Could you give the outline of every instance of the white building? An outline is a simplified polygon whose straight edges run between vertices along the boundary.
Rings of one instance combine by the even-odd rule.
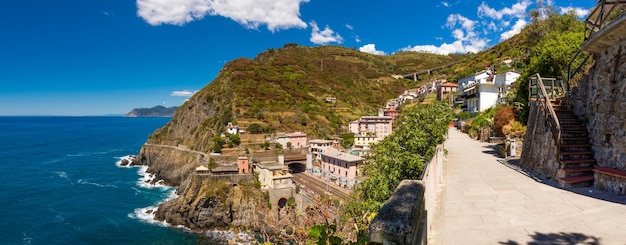
[[[506,94],[509,90],[514,82],[519,78],[520,74],[514,71],[506,71],[494,75],[490,70],[485,70],[459,80],[459,97],[463,99],[466,110],[471,113],[482,112],[489,108],[496,106],[498,102],[506,98]]]

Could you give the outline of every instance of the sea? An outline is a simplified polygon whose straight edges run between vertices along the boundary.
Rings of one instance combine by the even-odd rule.
[[[182,227],[173,227],[163,222],[157,222],[145,211],[156,209],[159,203],[176,196],[174,187],[146,184],[151,176],[145,173],[147,167],[122,167],[119,162],[122,158],[137,154],[152,132],[166,124],[171,118],[129,118],[118,116],[112,117],[0,117],[0,244],[213,244],[218,242],[191,232]]]

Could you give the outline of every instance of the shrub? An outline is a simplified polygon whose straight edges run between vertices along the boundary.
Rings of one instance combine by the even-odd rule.
[[[503,136],[507,134],[503,132],[503,127],[510,124],[515,118],[515,114],[514,107],[512,106],[507,106],[505,107],[501,107],[497,108],[495,114],[494,113],[493,125],[493,129],[496,135],[499,136]]]

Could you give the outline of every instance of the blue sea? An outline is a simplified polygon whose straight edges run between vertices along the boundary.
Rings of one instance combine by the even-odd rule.
[[[152,132],[166,124],[171,118],[78,117],[0,117],[0,196],[0,244],[184,244],[213,243],[181,228],[170,227],[166,224],[152,221],[150,216],[144,212],[174,195],[173,188],[161,186],[149,186],[143,181],[151,176],[145,174],[145,168],[119,167],[121,157],[137,154]]]

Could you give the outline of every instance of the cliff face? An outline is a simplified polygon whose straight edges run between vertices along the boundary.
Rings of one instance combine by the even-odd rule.
[[[252,228],[263,226],[264,223],[258,212],[265,213],[271,213],[267,206],[267,200],[263,193],[253,187],[250,174],[250,179],[246,182],[245,180],[237,183],[224,179],[211,179],[208,177],[191,177],[179,187],[179,198],[171,200],[160,205],[158,210],[155,215],[156,219],[161,220],[167,220],[169,224],[178,225],[182,225],[193,230],[197,230],[220,229],[225,230],[233,227]]]

